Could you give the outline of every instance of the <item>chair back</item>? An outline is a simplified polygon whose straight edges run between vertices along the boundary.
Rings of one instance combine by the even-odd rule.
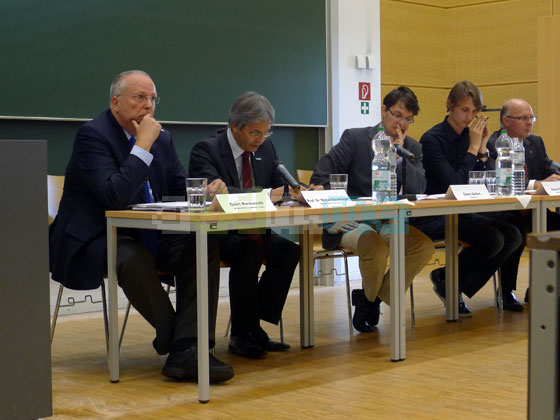
[[[48,197],[48,221],[49,225],[52,223],[58,212],[60,201],[62,196],[64,181],[64,176],[47,175]]]
[[[298,169],[297,170],[298,181],[304,184],[308,185],[310,184],[310,180],[313,173],[314,172],[310,170],[306,170]]]

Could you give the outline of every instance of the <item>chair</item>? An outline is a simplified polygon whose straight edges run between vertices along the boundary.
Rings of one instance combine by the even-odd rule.
[[[62,196],[64,181],[64,176],[47,175],[48,197],[48,220],[49,226],[53,222],[58,212],[60,201]],[[107,308],[107,303],[105,285],[106,276],[101,283],[101,290],[103,310],[105,333],[107,350],[108,352],[108,338],[109,334]],[[53,340],[55,329],[63,294],[64,286],[60,284],[51,325],[51,345]],[[119,339],[119,350],[121,346],[131,306],[130,302],[128,302]],[[158,276],[168,276],[170,274],[158,271]],[[171,286],[168,285],[166,291],[169,296]],[[93,302],[91,295],[88,295],[93,304],[98,302]]]
[[[58,212],[60,202],[62,195],[64,183],[64,176],[47,175],[48,203],[48,220],[49,226],[53,222]],[[51,332],[50,339],[52,345],[57,320],[61,303],[64,286],[60,284],[51,325]],[[101,287],[103,310],[106,341],[107,351],[108,349],[108,322],[106,294],[105,292],[104,281],[102,281]]]
[[[322,247],[322,229],[318,227],[311,232],[313,247],[314,263],[316,260],[342,258],[344,259],[347,300],[348,320],[350,335],[354,335],[352,323],[351,294],[348,265],[348,257],[358,256],[348,249],[340,248],[333,250],[327,250]],[[301,182],[309,185],[313,171],[297,169],[298,180]],[[413,294],[413,288],[411,283],[410,289],[411,305],[411,318],[412,326],[415,327],[414,301]]]

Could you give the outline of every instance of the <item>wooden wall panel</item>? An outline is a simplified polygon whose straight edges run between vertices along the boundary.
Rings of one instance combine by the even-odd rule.
[[[537,18],[560,13],[560,0],[486,0],[406,0],[381,0],[381,33],[382,95],[399,85],[407,85],[415,91],[419,99],[421,111],[416,123],[410,129],[410,134],[417,139],[428,129],[442,120],[445,113],[445,100],[452,85],[458,81],[466,79],[471,80],[480,87],[484,97],[484,103],[490,108],[499,108],[507,98],[518,97],[528,100],[532,104],[535,114],[539,115],[537,84]],[[499,128],[499,112],[490,112],[490,128],[494,130]],[[533,131],[539,133],[538,120]],[[436,49],[442,48],[443,56]]]
[[[551,14],[551,0],[515,0],[447,10],[445,16],[445,32],[444,36],[447,41],[447,75],[451,83],[464,79],[475,80],[481,84],[506,84],[532,81],[536,81],[536,46],[537,18]]]
[[[442,77],[445,67],[445,51],[442,35],[444,10],[440,9],[386,0],[381,0],[381,64],[382,84],[399,85],[405,83],[409,85],[432,86],[439,86],[443,83]]]
[[[558,69],[560,68],[560,14],[539,19],[538,46],[538,92],[539,96],[538,100],[539,104],[541,121],[541,131],[539,132],[544,138],[549,156],[556,161],[560,161],[560,143],[558,139],[560,135],[560,131],[558,128],[558,117],[560,109],[560,82]]]

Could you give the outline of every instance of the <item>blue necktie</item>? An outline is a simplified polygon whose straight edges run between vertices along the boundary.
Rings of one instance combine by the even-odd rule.
[[[158,251],[158,241],[157,230],[147,229],[139,229],[139,239],[141,244],[155,257],[157,257]],[[148,178],[144,183],[144,200],[146,203],[150,203],[154,202],[153,197],[150,191],[150,184]],[[136,141],[136,138],[131,136],[129,140],[129,144],[133,147]]]

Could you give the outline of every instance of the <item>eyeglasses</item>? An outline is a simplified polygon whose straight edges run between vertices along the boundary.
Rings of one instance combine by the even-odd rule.
[[[272,131],[262,132],[258,130],[254,130],[248,133],[247,133],[250,137],[254,139],[259,138],[265,138],[270,137],[273,133]]]
[[[415,121],[413,117],[405,117],[401,114],[397,112],[394,113],[390,108],[387,108],[389,112],[392,116],[398,120],[405,122],[408,124],[413,124]]]
[[[519,117],[509,116],[505,116],[508,118],[513,119],[520,120],[525,123],[530,121],[533,123],[535,123],[537,119],[537,117],[535,116],[523,116]]]
[[[128,96],[132,98],[136,103],[143,103],[147,100],[149,100],[153,105],[159,104],[160,100],[160,97],[154,96],[149,96],[138,94],[124,94],[116,96]]]

